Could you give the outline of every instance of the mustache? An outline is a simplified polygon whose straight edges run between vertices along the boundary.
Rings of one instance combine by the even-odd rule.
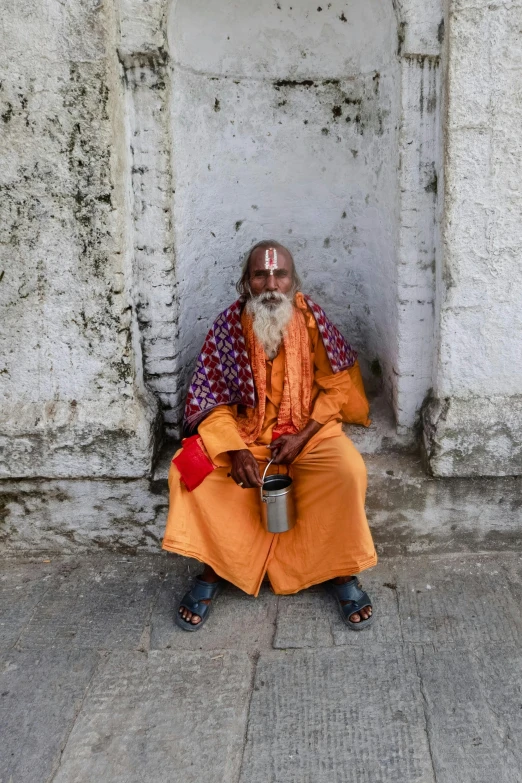
[[[278,292],[267,292],[260,294],[257,298],[261,303],[268,302],[283,302],[289,299],[285,294]]]

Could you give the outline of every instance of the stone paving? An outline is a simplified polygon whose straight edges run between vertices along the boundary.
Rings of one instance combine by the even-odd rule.
[[[0,783],[344,783],[521,783],[522,771],[522,557],[512,552],[481,555],[445,555],[384,559],[363,580],[375,603],[376,624],[363,633],[354,633],[342,626],[332,599],[318,586],[294,597],[276,597],[265,585],[257,601],[229,586],[219,598],[209,623],[198,633],[187,634],[172,625],[175,602],[199,564],[164,554],[134,558],[108,555],[5,561],[0,569]]]

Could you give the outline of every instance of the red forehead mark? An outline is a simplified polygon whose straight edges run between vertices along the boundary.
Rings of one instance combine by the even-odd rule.
[[[268,248],[265,252],[265,269],[270,270],[270,273],[273,274],[273,270],[278,270],[277,254],[277,250],[274,248]]]

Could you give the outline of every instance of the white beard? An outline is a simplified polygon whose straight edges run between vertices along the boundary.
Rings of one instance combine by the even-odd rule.
[[[270,360],[274,359],[278,352],[285,333],[286,328],[293,315],[293,305],[292,300],[283,294],[276,292],[262,294],[256,297],[252,297],[247,301],[246,310],[253,318],[253,329],[256,336],[262,344],[266,354]],[[266,303],[270,301],[277,301],[277,305],[271,307]]]

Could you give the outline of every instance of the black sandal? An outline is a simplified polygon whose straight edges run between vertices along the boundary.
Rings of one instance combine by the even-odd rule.
[[[206,582],[197,576],[194,585],[183,597],[179,605],[175,620],[176,625],[186,631],[192,632],[200,629],[204,624],[208,618],[215,599],[220,593],[224,583],[222,579],[212,583]],[[184,608],[201,618],[200,622],[195,624],[190,621],[186,621],[179,613],[180,608]],[[203,603],[204,600],[211,600],[210,604]]]
[[[362,585],[359,583],[358,578],[355,576],[348,581],[342,584],[338,584],[332,581],[326,583],[328,591],[332,593],[337,601],[343,622],[351,629],[355,631],[359,631],[369,627],[373,623],[374,616],[372,603],[367,593],[361,589]],[[372,615],[363,621],[362,617],[359,622],[353,622],[349,618],[354,614],[367,607],[372,607]],[[344,604],[341,602],[348,602]]]

